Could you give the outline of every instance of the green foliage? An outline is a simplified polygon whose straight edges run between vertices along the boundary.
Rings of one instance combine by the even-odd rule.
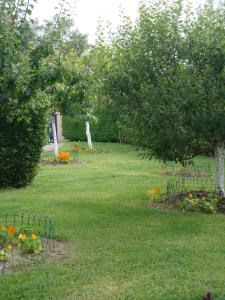
[[[28,123],[23,120],[19,121],[14,121],[9,123],[4,120],[0,119],[0,170],[1,168],[0,177],[0,188],[9,187],[17,188],[25,186],[30,183],[36,174],[44,140],[45,140],[45,135],[46,119],[39,113],[31,113],[31,119]]]
[[[58,238],[69,241],[71,248],[69,255],[60,255],[60,259],[55,260],[53,256],[50,262],[31,262],[31,268],[27,267],[4,277],[0,282],[0,298],[9,300],[13,299],[36,300],[53,298],[57,300],[68,298],[73,299],[120,299],[199,300],[210,290],[214,299],[220,299],[220,295],[224,294],[225,270],[225,261],[224,257],[225,241],[224,237],[225,219],[223,215],[170,211],[150,207],[146,202],[145,190],[150,186],[154,187],[159,185],[165,188],[167,177],[159,176],[160,166],[158,162],[138,158],[134,147],[130,145],[110,144],[105,145],[96,143],[95,147],[110,147],[110,153],[80,153],[80,160],[86,160],[87,164],[70,166],[62,165],[56,167],[42,166],[40,171],[29,188],[6,191],[0,191],[0,213],[24,211],[28,214],[37,215],[51,215],[56,225]],[[74,144],[65,142],[61,150],[71,149]],[[201,164],[201,157],[196,160]]]
[[[27,227],[24,226],[20,228],[18,236],[19,240],[18,248],[19,247],[20,247],[23,254],[30,254],[34,253],[37,254],[41,252],[42,250],[42,243],[41,238],[38,232],[35,231],[34,228],[30,227],[31,226]]]
[[[150,4],[141,4],[139,11],[139,19],[133,27],[132,22],[124,17],[123,22],[116,33],[111,37],[111,44],[100,39],[97,49],[106,59],[101,63],[105,63],[102,84],[102,92],[106,94],[112,102],[121,109],[121,113],[129,118],[135,131],[138,144],[147,150],[150,157],[154,156],[165,161],[169,160],[184,163],[200,153],[213,152],[217,143],[225,144],[224,129],[224,100],[225,94],[224,83],[225,57],[224,36],[225,32],[224,21],[224,0],[217,7],[214,1],[208,1],[206,5],[196,13],[191,14],[193,9],[185,10],[183,1],[178,0],[165,2],[160,0]]]
[[[48,115],[57,111],[68,113],[75,110],[77,115],[85,112],[87,103],[83,101],[85,85],[76,65],[76,60],[87,45],[86,37],[71,29],[72,24],[64,5],[65,0],[61,2],[60,14],[54,17],[52,21],[41,27],[29,18],[35,1],[25,1],[7,0],[0,2],[0,167],[1,171],[0,178],[0,188],[11,187],[23,187],[30,183],[36,173],[45,139],[45,129]]]
[[[217,212],[217,206],[215,201],[211,201],[211,200],[209,197],[205,199],[193,198],[195,199],[186,198],[180,202],[180,208],[189,211],[194,211],[198,212],[198,211],[206,213],[212,214]]]
[[[0,167],[1,171],[0,176],[0,188],[11,187],[21,187],[30,183],[36,173],[45,136],[44,132],[49,104],[44,92],[41,92],[35,85],[36,73],[33,72],[30,59],[29,60],[30,51],[29,36],[32,35],[32,27],[25,17],[30,14],[30,10],[33,7],[32,2],[20,1],[17,6],[15,1],[5,1],[0,3],[0,82]]]
[[[108,107],[103,107],[96,112],[95,115],[97,118],[97,122],[93,121],[90,122],[91,128],[90,128],[93,141],[98,142],[119,142],[119,133],[116,121],[117,121],[117,117],[113,111]],[[75,120],[72,118],[65,116],[63,118],[63,136],[67,139],[76,141],[77,140],[86,141],[86,131],[85,124],[84,120]]]
[[[85,129],[85,123],[82,121],[77,121],[72,118],[67,116],[63,116],[62,121],[63,130],[63,134],[64,138],[65,138],[72,141],[80,140],[82,141],[86,140]],[[91,127],[91,132],[92,130],[92,125]]]

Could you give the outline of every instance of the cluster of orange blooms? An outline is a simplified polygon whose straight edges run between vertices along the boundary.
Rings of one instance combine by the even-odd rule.
[[[11,236],[14,234],[15,230],[14,226],[10,226],[8,229],[4,226],[2,226],[2,231],[5,232],[9,232],[7,233]]]
[[[148,191],[147,194],[149,197],[153,195],[161,192],[161,188],[159,187],[155,187],[157,188],[154,188]]]
[[[58,156],[58,160],[61,162],[69,162],[70,158],[71,160],[71,154],[69,152],[65,152],[61,151],[63,152],[59,152]]]

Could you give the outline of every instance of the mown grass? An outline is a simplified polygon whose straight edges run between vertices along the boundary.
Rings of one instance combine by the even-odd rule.
[[[33,264],[32,268],[16,272],[2,277],[0,281],[0,299],[140,299],[163,300],[199,300],[208,290],[212,291],[213,299],[225,299],[225,266],[225,219],[223,215],[207,215],[195,213],[164,211],[151,208],[146,200],[146,192],[150,187],[158,186],[165,187],[168,177],[160,175],[160,167],[157,162],[144,160],[137,156],[134,147],[127,145],[117,145],[109,144],[110,152],[106,153],[81,153],[79,159],[86,160],[86,164],[78,165],[42,166],[32,185],[24,189],[0,191],[0,206],[1,214],[6,213],[24,212],[38,215],[51,216],[55,222],[59,238],[71,241],[73,248],[70,256],[59,261]],[[64,150],[72,145],[64,144]],[[106,147],[100,143],[99,147]]]

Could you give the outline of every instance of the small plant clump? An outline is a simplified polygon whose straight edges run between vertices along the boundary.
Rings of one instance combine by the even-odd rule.
[[[73,149],[72,150],[76,152],[78,152],[82,149],[81,148],[79,143],[76,143],[73,147]]]
[[[191,193],[189,193],[185,198],[180,201],[179,206],[182,209],[189,211],[197,211],[206,213],[213,214],[217,212],[217,208],[218,198],[216,195],[212,194],[208,194],[207,196],[197,197],[194,198],[193,194]]]
[[[41,252],[42,250],[42,245],[41,238],[39,234],[36,230],[31,227],[29,227],[21,226],[20,228],[16,228],[13,226],[5,227],[7,226],[2,226],[0,232],[0,261],[7,261],[11,255],[12,251],[13,253],[14,248],[18,248],[21,249],[22,254],[37,254]]]
[[[58,158],[58,162],[66,164],[68,164],[71,159],[71,154],[68,152],[61,151],[60,153],[59,151]]]

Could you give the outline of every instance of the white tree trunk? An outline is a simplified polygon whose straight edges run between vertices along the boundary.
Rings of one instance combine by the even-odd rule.
[[[90,130],[90,125],[89,121],[86,121],[86,133],[88,145],[88,147],[92,149],[93,148],[92,143],[91,135]]]
[[[55,114],[53,114],[52,117],[52,125],[53,135],[54,147],[54,151],[55,159],[59,158],[58,157],[58,147],[57,134],[56,129],[55,118]]]
[[[216,167],[216,193],[224,197],[225,197],[224,182],[224,161],[225,151],[225,147],[224,145],[220,145],[218,144],[215,149]]]

